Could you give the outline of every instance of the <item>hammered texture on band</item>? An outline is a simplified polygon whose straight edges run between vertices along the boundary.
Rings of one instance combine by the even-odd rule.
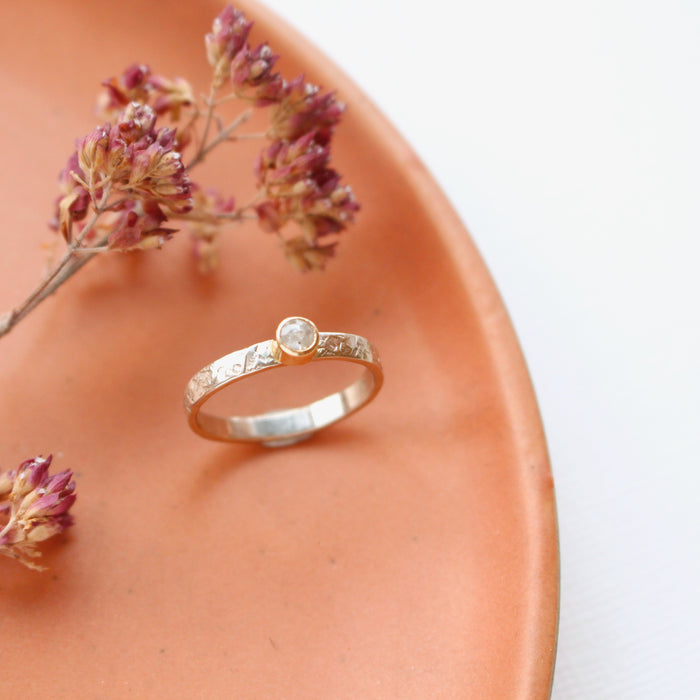
[[[193,405],[199,403],[210,393],[221,388],[233,380],[282,364],[279,359],[279,348],[276,340],[267,340],[229,354],[204,367],[189,382],[185,391],[185,407],[189,409]],[[361,336],[345,333],[322,332],[313,359],[333,358],[353,360],[366,363],[381,364],[376,350],[368,340]]]

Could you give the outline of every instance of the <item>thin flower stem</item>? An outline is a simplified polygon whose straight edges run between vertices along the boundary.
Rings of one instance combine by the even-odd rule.
[[[259,217],[254,213],[245,213],[255,208],[255,201],[260,198],[258,196],[250,203],[241,207],[233,212],[221,212],[202,215],[197,215],[195,211],[171,217],[171,219],[177,219],[187,221],[195,221],[210,222],[213,220],[227,220],[232,222],[250,220],[258,220]]]
[[[213,102],[213,108],[217,107],[222,104],[235,100],[242,99],[238,95],[233,92],[223,97],[218,99]]]
[[[244,214],[245,210],[251,207],[244,207],[234,212],[225,212],[199,215],[195,212],[191,212],[172,216],[171,220],[210,222],[219,219],[225,219],[232,222],[244,220],[255,220],[259,217],[253,214]]]
[[[189,170],[199,163],[203,161],[208,154],[221,143],[229,139],[235,130],[250,119],[253,111],[249,109],[240,114],[230,123],[224,128],[219,130],[217,136],[212,139],[210,143],[205,145],[204,138],[199,151],[188,165]]]
[[[245,140],[264,139],[268,138],[267,132],[252,132],[254,133],[237,134],[235,137],[236,140]]]
[[[119,198],[108,204],[101,207],[101,214],[107,211],[114,210],[123,203],[128,201],[133,200],[133,196],[126,196]]]
[[[69,243],[65,251],[51,272],[44,278],[27,298],[0,321],[0,337],[6,334],[20,321],[24,318],[43,301],[55,292],[57,288],[88,262],[96,254],[90,254],[84,257],[78,257],[77,252],[86,238],[94,228],[101,215],[109,208],[105,206],[110,194],[110,187],[107,185],[94,213],[79,235]]]
[[[120,249],[110,247],[109,245],[100,245],[98,246],[82,247],[76,250],[75,253],[76,256],[86,255],[90,255],[94,253],[115,252],[123,253],[124,251]]]
[[[186,133],[194,125],[197,120],[202,114],[197,104],[195,103],[191,111],[189,119],[179,130],[182,133]]]
[[[206,101],[207,107],[205,118],[205,122],[199,152],[201,152],[205,146],[208,136],[215,108],[215,97],[218,89],[212,85],[210,89],[209,96]]]
[[[257,220],[258,216],[254,214],[244,214],[241,212],[235,214],[223,212],[223,213],[214,214],[216,219],[221,219],[234,221],[241,220]]]

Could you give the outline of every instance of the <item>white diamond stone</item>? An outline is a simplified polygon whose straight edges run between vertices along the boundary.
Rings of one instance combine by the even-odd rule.
[[[303,353],[308,351],[313,347],[316,340],[316,330],[313,324],[302,318],[292,318],[283,323],[279,330],[279,339],[281,344],[293,353]]]

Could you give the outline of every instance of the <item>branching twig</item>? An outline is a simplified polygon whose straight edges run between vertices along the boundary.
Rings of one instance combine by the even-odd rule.
[[[143,63],[130,66],[121,77],[107,80],[100,107],[106,122],[79,141],[61,176],[61,192],[54,223],[67,242],[64,252],[26,299],[0,318],[0,337],[6,334],[87,263],[104,252],[158,247],[174,233],[167,221],[184,221],[192,234],[201,268],[210,269],[218,259],[214,242],[224,227],[256,218],[264,230],[278,234],[287,259],[302,270],[322,268],[334,251],[335,242],[329,238],[345,229],[358,207],[349,189],[329,166],[331,137],[344,109],[331,93],[323,94],[301,76],[287,83],[274,69],[277,57],[265,43],[251,49],[248,40],[252,23],[230,5],[215,19],[211,33],[206,36],[207,57],[213,69],[209,92],[198,101],[188,81],[155,75]],[[251,203],[237,209],[233,199],[191,182],[191,172],[224,143],[255,139],[267,140],[255,164],[257,194]],[[236,133],[258,108],[268,111],[271,128],[255,133]],[[218,109],[233,100],[246,108],[227,124]],[[283,237],[279,231],[290,223],[303,229],[296,237]],[[157,127],[157,120],[167,116],[175,128]],[[189,147],[192,155],[183,158]]]

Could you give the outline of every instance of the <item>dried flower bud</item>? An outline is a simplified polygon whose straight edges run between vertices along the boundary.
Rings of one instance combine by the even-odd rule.
[[[244,46],[253,23],[248,22],[242,12],[234,9],[231,5],[227,5],[215,19],[213,23],[212,32],[206,35],[205,42],[208,60],[214,69],[213,84],[214,89],[221,87],[229,76],[231,64],[234,57]]]
[[[131,64],[120,77],[112,77],[106,80],[102,84],[106,89],[98,105],[99,113],[111,113],[122,109],[131,102],[147,103],[149,93],[149,81],[151,77],[151,71],[149,66],[141,64]]]
[[[162,243],[174,230],[161,226],[167,219],[167,213],[180,214],[188,212],[192,207],[191,184],[178,147],[175,130],[166,128],[156,129],[156,115],[154,109],[145,104],[129,103],[114,123],[98,127],[77,143],[77,150],[71,157],[60,179],[65,193],[57,202],[56,226],[69,241],[73,222],[84,217],[91,202],[97,207],[105,189],[123,195],[121,206],[111,208],[119,213],[113,230],[108,239],[108,246],[117,248],[148,247]]]
[[[105,89],[98,100],[97,111],[105,119],[112,120],[130,103],[137,103],[151,106],[157,115],[169,114],[173,122],[180,119],[182,107],[194,104],[194,92],[189,82],[182,78],[169,79],[152,73],[149,66],[142,64],[132,64],[117,78],[113,77],[101,83]]]
[[[147,105],[136,102],[130,102],[119,115],[115,125],[110,132],[110,148],[113,148],[113,141],[123,140],[124,143],[128,145],[137,143],[142,139],[151,139],[153,136],[155,124],[157,116],[153,109]]]
[[[119,121],[111,128],[108,154],[106,158],[105,177],[124,191],[155,200],[173,212],[182,213],[190,210],[192,205],[189,176],[183,163],[180,152],[176,150],[175,131],[167,128],[155,130],[156,115],[150,107],[133,103],[125,109]]]
[[[182,108],[193,104],[195,100],[193,89],[189,82],[182,78],[176,78],[171,81],[160,76],[152,76],[150,82],[154,92],[155,98],[152,105],[154,112],[158,115],[169,114],[172,121],[178,121],[181,117]]]
[[[340,176],[328,166],[330,155],[329,148],[319,144],[316,132],[312,131],[291,142],[279,140],[273,143],[260,154],[255,169],[263,201],[256,205],[256,211],[260,224],[264,230],[277,232],[291,220],[301,227],[312,250],[304,253],[308,259],[321,260],[316,250],[316,243],[319,238],[343,231],[359,208],[349,187],[340,184]],[[301,260],[297,246],[293,250],[296,261]],[[322,260],[326,260],[330,254],[324,250]]]
[[[260,154],[254,169],[260,185],[265,183],[269,186],[300,183],[309,178],[311,174],[325,168],[330,158],[329,148],[320,146],[315,139],[315,131],[303,136],[294,142],[276,141]]]
[[[284,242],[284,253],[290,263],[301,272],[307,272],[313,270],[320,270],[324,269],[327,262],[335,253],[336,243],[320,246],[314,243],[310,243],[303,237],[297,237]]]
[[[14,485],[14,472],[2,472],[0,475],[0,504],[9,497]]]
[[[255,209],[259,224],[263,230],[269,233],[274,233],[280,231],[283,227],[291,218],[289,212],[289,208],[285,206],[282,200],[267,200],[256,205]]]
[[[46,481],[48,470],[52,460],[52,455],[47,458],[38,457],[24,461],[14,473],[14,484],[10,496],[11,500],[16,500],[23,499],[26,495],[35,490],[38,486]]]
[[[26,532],[26,539],[33,544],[46,540],[55,535],[59,534],[74,523],[71,515],[63,514],[42,521],[36,524]]]
[[[64,514],[70,509],[76,498],[74,493],[75,485],[72,480],[72,472],[65,471],[51,477],[42,488],[37,490],[38,497],[27,504],[27,496],[18,510],[28,520],[46,519]]]
[[[0,475],[0,498],[6,499],[0,510],[0,516],[6,520],[0,530],[0,553],[16,559],[30,568],[42,569],[31,560],[41,555],[35,544],[61,532],[74,523],[69,511],[76,499],[72,471],[66,470],[49,477],[48,471],[52,460],[50,455],[46,458],[36,457],[21,464],[17,470]]]
[[[108,244],[110,248],[126,250],[128,249],[158,247],[164,243],[176,230],[162,225],[167,219],[157,202],[151,199],[144,200],[134,200],[126,202],[118,217],[108,238]]]
[[[77,146],[77,154],[78,164],[85,183],[89,185],[93,183],[95,173],[104,168],[105,162],[110,140],[109,125],[97,127],[89,134],[78,141]]]
[[[340,120],[345,109],[343,104],[336,101],[334,93],[321,93],[319,87],[306,82],[303,74],[287,85],[284,97],[278,105],[274,106],[271,116],[271,126],[269,134],[272,139],[294,140],[311,131],[315,131],[317,142],[326,146],[331,138],[334,129]]]
[[[90,194],[85,186],[79,183],[86,183],[86,175],[81,169],[77,152],[74,152],[70,157],[65,167],[59,175],[59,188],[61,193],[55,203],[55,215],[49,226],[54,230],[59,231],[66,241],[70,240],[72,223],[85,219],[91,200]]]
[[[235,56],[231,64],[231,77],[234,93],[243,99],[249,99],[256,107],[263,107],[278,103],[283,99],[286,93],[286,84],[280,74],[273,72],[273,68],[278,58],[267,44],[262,44],[251,51],[246,44]]]
[[[155,140],[144,148],[134,149],[128,179],[125,184],[126,188],[163,202],[174,212],[183,213],[191,209],[192,203],[189,179],[180,153],[174,149],[175,131],[164,128],[155,134]]]
[[[189,219],[189,227],[193,240],[193,254],[197,262],[197,266],[200,272],[209,273],[219,266],[219,253],[217,240],[222,228],[231,222],[221,214],[229,214],[235,212],[235,200],[231,197],[226,198],[213,188],[206,189],[194,188],[193,193],[194,204],[193,209],[196,213],[196,218]]]

